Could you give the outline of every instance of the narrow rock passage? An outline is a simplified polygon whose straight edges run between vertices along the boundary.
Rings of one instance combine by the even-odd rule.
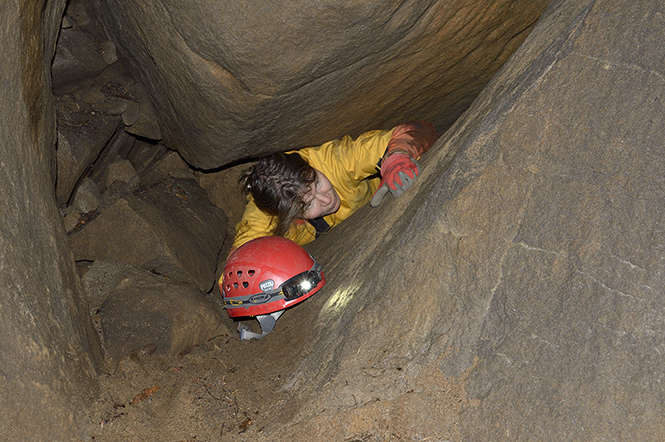
[[[0,65],[0,81],[7,85],[0,98],[0,189],[0,334],[0,408],[2,440],[151,441],[381,441],[588,440],[665,440],[665,268],[665,192],[663,47],[665,7],[660,0],[618,0],[488,1],[499,9],[473,2],[473,9],[501,24],[494,34],[459,28],[449,35],[502,36],[490,52],[449,48],[436,27],[422,26],[423,40],[402,42],[428,67],[413,78],[411,58],[398,56],[356,74],[372,73],[356,84],[342,77],[318,92],[253,113],[262,103],[235,101],[240,113],[229,112],[229,104],[203,106],[198,98],[224,99],[224,88],[188,74],[188,61],[164,63],[177,53],[150,31],[161,24],[147,6],[94,1],[113,10],[105,18],[123,18],[143,26],[114,40],[85,31],[86,16],[78,0],[17,1],[0,10],[0,33],[9,61]],[[452,124],[421,161],[422,175],[408,192],[375,208],[366,207],[307,247],[329,278],[324,289],[283,315],[275,331],[260,341],[240,342],[213,289],[216,266],[225,257],[237,212],[229,202],[235,168],[229,162],[321,141],[409,118],[434,116]],[[86,41],[87,76],[72,83],[49,78],[59,27]],[[466,2],[431,1],[420,23],[443,23]],[[107,247],[74,247],[75,239],[96,229]],[[195,17],[211,12],[200,1],[170,3]],[[522,46],[505,28],[522,31],[550,3]],[[516,11],[526,3],[536,8],[509,23],[491,11]],[[316,55],[301,66],[278,65],[317,78]],[[225,146],[216,128],[238,131],[237,146]],[[126,310],[142,320],[112,309],[123,296],[138,301]],[[99,227],[111,209],[121,212],[114,230]],[[227,63],[226,52],[199,38],[198,43]],[[183,27],[193,33],[205,27],[185,13]],[[189,155],[202,165],[217,171],[192,170],[183,158]],[[231,27],[218,29],[225,35],[245,22],[224,14]],[[128,51],[144,69],[123,67]],[[249,64],[264,59],[240,52],[236,59]],[[467,77],[445,67],[477,67]],[[141,327],[162,337],[145,343]],[[358,50],[341,39],[330,47]],[[440,54],[472,54],[461,62]],[[170,82],[158,75],[176,67]],[[259,74],[259,81],[273,78],[269,69]],[[150,36],[144,41],[133,40],[132,33]],[[470,89],[452,83],[459,76]],[[415,17],[424,9],[412,2]],[[308,112],[305,121],[293,109]]]

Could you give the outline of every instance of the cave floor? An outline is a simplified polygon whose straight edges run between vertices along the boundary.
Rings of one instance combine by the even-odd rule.
[[[268,345],[259,350],[258,342],[240,342],[237,337],[224,334],[177,357],[142,354],[133,354],[123,359],[110,373],[102,375],[102,396],[95,412],[97,423],[91,439],[95,441],[196,441],[237,440],[266,431],[264,427],[274,414],[276,404],[284,401],[285,394],[280,391],[281,381],[280,366],[267,362],[274,359]]]
[[[177,357],[136,353],[127,357],[100,375],[102,388],[100,399],[92,411],[95,422],[89,439],[96,442],[163,442],[313,440],[363,441],[459,440],[458,416],[460,409],[460,399],[455,395],[450,396],[448,404],[436,404],[448,410],[446,422],[438,422],[448,428],[446,439],[423,439],[422,434],[417,435],[406,425],[397,424],[374,430],[372,422],[385,421],[385,414],[391,412],[390,405],[372,404],[362,410],[362,423],[352,419],[342,422],[337,418],[318,418],[314,435],[310,424],[302,434],[295,430],[300,424],[292,419],[303,404],[303,398],[282,388],[294,363],[303,356],[296,350],[303,347],[296,329],[280,333],[276,330],[261,341],[239,341],[235,333],[223,333]],[[420,414],[423,410],[409,410],[409,413]],[[340,433],[340,424],[345,427]]]

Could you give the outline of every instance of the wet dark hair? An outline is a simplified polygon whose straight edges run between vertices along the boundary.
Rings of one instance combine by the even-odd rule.
[[[316,171],[298,154],[275,153],[261,158],[247,171],[240,177],[239,181],[246,191],[251,194],[258,208],[277,219],[272,234],[279,236],[284,236],[297,218],[302,218],[305,210],[303,198],[310,190],[316,179]]]

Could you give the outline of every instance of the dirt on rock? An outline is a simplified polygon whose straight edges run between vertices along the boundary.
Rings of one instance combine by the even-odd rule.
[[[101,375],[102,397],[93,412],[96,421],[90,440],[97,442],[139,441],[146,442],[259,441],[409,441],[413,440],[452,441],[459,440],[458,416],[461,409],[469,404],[464,391],[464,382],[451,382],[434,367],[424,370],[417,388],[393,400],[378,400],[349,409],[330,410],[301,422],[294,419],[304,403],[296,392],[289,392],[284,387],[296,365],[303,356],[301,351],[307,332],[290,323],[258,341],[240,341],[235,331],[214,337],[205,344],[195,347],[176,357],[137,352],[126,357]],[[431,437],[422,434],[419,428],[435,419],[439,421],[436,427],[445,431],[445,437],[439,432]],[[226,317],[228,329],[235,330],[235,324]]]

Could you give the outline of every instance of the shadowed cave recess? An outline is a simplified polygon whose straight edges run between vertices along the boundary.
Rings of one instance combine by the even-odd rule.
[[[665,8],[656,1],[540,0],[369,1],[364,3],[331,1],[219,2],[152,0],[17,1],[0,13],[3,24],[19,22],[16,33],[6,26],[0,35],[19,62],[3,68],[1,77],[10,87],[2,101],[8,124],[0,126],[4,144],[20,146],[13,158],[3,150],[4,188],[13,190],[4,208],[1,327],[6,333],[0,377],[6,403],[0,407],[2,440],[125,441],[301,441],[658,440],[665,435],[663,373],[662,226],[659,215],[665,192],[658,174],[663,83],[662,50],[650,36],[665,28]],[[421,177],[406,193],[375,208],[367,207],[305,248],[321,263],[328,282],[320,292],[285,313],[272,333],[257,341],[239,341],[237,325],[224,311],[217,283],[246,202],[237,178],[259,155],[310,146],[373,129],[388,129],[413,118],[431,121],[442,137],[420,161]],[[648,228],[628,227],[635,216]],[[26,111],[9,111],[16,102]]]

